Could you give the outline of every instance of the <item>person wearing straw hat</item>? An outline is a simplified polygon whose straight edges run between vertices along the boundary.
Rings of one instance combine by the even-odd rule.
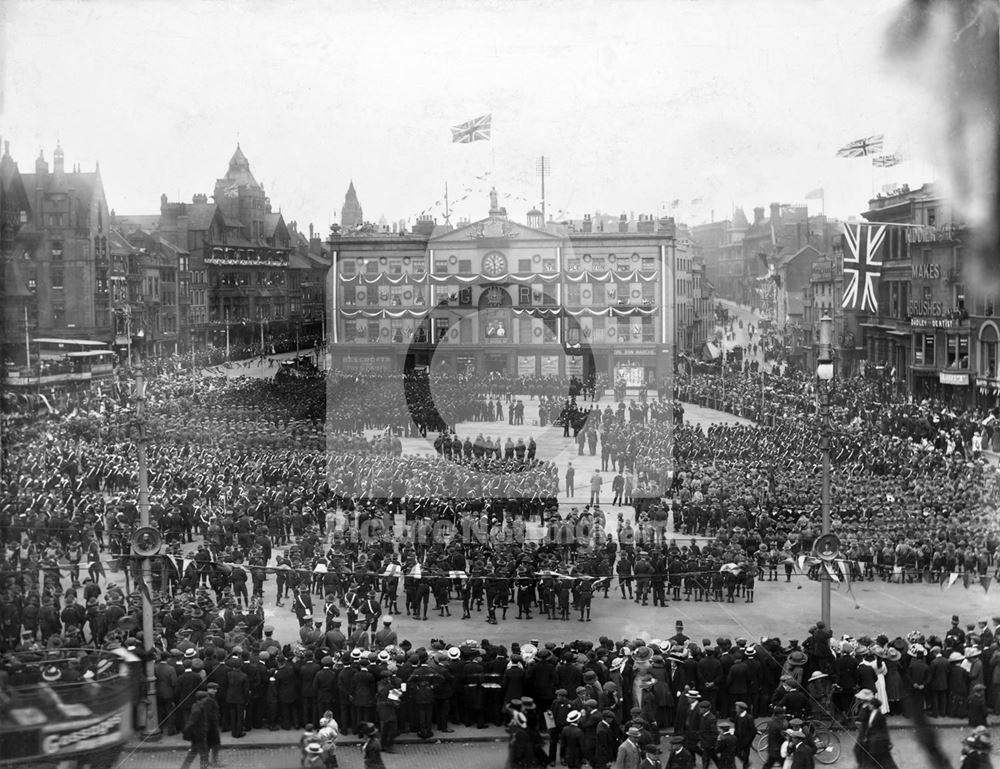
[[[858,728],[857,739],[854,750],[859,769],[896,769],[896,764],[891,754],[892,746],[885,714],[881,710],[881,703],[873,691],[867,688],[859,691],[855,696],[860,705],[856,721]]]
[[[570,769],[578,769],[582,766],[583,760],[582,730],[579,725],[581,714],[579,710],[571,710],[566,716],[566,722],[559,735],[559,752],[562,756],[563,763]],[[550,752],[550,763],[555,763],[555,757]]]

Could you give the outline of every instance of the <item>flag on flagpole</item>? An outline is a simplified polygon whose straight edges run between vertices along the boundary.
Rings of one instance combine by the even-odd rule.
[[[886,234],[886,225],[854,224],[843,223],[843,246],[844,260],[843,269],[846,280],[842,300],[842,307],[846,309],[878,312],[878,300],[876,290],[876,282],[881,276],[882,261],[876,257]]]
[[[691,205],[695,205],[694,206],[703,204],[703,199],[702,197],[698,197],[691,200]]]
[[[451,128],[453,143],[470,143],[483,140],[487,141],[491,140],[491,114],[486,114],[460,124]]]
[[[892,167],[898,165],[902,162],[902,156],[898,153],[892,153],[888,154],[880,155],[872,157],[872,165],[875,167]]]
[[[817,188],[805,193],[805,199],[809,200],[812,199],[824,199],[824,190],[821,186],[821,188]]]
[[[675,199],[671,201],[670,206],[671,209],[676,209],[680,207],[681,201],[680,199]]]
[[[884,134],[878,134],[852,141],[837,150],[836,155],[842,158],[854,158],[875,155],[882,152],[884,141]]]

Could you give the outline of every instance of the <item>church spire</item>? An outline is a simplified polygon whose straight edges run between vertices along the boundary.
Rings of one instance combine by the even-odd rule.
[[[355,188],[351,179],[345,198],[345,201],[341,213],[341,226],[346,229],[350,229],[359,226],[363,223],[363,215],[362,208],[359,202]]]

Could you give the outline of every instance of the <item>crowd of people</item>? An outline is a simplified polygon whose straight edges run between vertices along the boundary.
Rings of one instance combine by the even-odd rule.
[[[604,721],[616,743],[636,730],[675,731],[682,750],[706,753],[701,722],[689,728],[686,714],[706,711],[723,719],[769,716],[772,703],[805,719],[824,685],[837,683],[822,707],[846,714],[857,691],[871,691],[881,708],[906,710],[906,690],[926,665],[925,709],[931,717],[1000,710],[1000,680],[994,620],[939,639],[849,638],[813,649],[814,632],[800,644],[730,640],[526,644],[515,651],[487,642],[406,646],[392,638],[390,614],[423,620],[456,612],[489,624],[532,620],[588,622],[598,594],[660,609],[676,601],[752,602],[757,583],[793,578],[818,535],[820,416],[814,386],[802,378],[736,371],[681,375],[674,400],[660,396],[597,406],[601,382],[427,373],[340,372],[323,379],[244,379],[192,374],[178,365],[152,372],[145,399],[150,518],[167,542],[148,585],[156,610],[154,636],[165,729],[183,731],[199,690],[218,700],[220,729],[301,728],[333,719],[344,731],[377,725],[384,750],[398,731],[446,730],[458,714],[472,722],[512,724],[521,746],[535,743],[550,709],[558,726],[597,733]],[[4,600],[0,608],[0,651],[19,652],[57,647],[139,647],[141,593],[129,542],[139,524],[133,395],[126,383],[78,397],[72,413],[7,418],[0,509]],[[998,476],[980,454],[1000,440],[996,414],[948,411],[941,403],[892,401],[878,382],[861,378],[831,395],[832,498],[845,578],[901,582],[986,582],[999,578]],[[581,455],[600,456],[601,471],[578,479],[536,452],[530,422],[560,424]],[[715,425],[706,430],[685,423],[683,402],[711,405],[758,420],[756,425]],[[299,638],[276,641],[265,632],[264,608],[272,600],[295,611],[301,626]],[[523,440],[489,438],[487,423],[526,424]],[[401,439],[430,433],[436,453],[407,455]],[[575,484],[591,488],[591,505],[559,506]],[[755,660],[766,660],[755,688],[739,683]],[[596,742],[582,736],[578,755],[597,767]],[[601,500],[603,473],[613,473],[612,495]],[[484,422],[482,432],[457,429],[468,420]],[[565,686],[537,684],[558,673]],[[638,657],[650,678],[632,674]],[[365,682],[357,705],[354,680]]]

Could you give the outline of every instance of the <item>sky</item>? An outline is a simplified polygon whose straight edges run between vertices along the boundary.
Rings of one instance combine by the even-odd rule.
[[[552,170],[545,183],[548,214],[581,219],[585,212],[671,214],[690,224],[728,218],[735,207],[806,203],[805,192],[822,187],[826,198],[808,201],[811,212],[846,218],[859,214],[882,185],[919,185],[934,178],[911,88],[884,56],[886,30],[899,12],[900,0],[370,0],[358,4],[332,1],[48,0],[2,1],[0,133],[23,173],[32,171],[40,149],[49,161],[58,141],[69,165],[91,171],[99,161],[109,206],[121,214],[156,214],[163,192],[173,201],[212,192],[238,142],[275,208],[306,231],[310,222],[323,234],[338,217],[349,181],[353,180],[368,221],[411,219],[426,211],[443,221],[446,183],[454,222],[486,216],[489,186],[495,185],[511,217],[519,219],[541,199],[536,159],[544,155]],[[848,140],[885,133],[887,151],[904,152],[907,162],[887,171],[834,155]],[[450,127],[488,112],[493,116],[492,142],[452,144]]]

